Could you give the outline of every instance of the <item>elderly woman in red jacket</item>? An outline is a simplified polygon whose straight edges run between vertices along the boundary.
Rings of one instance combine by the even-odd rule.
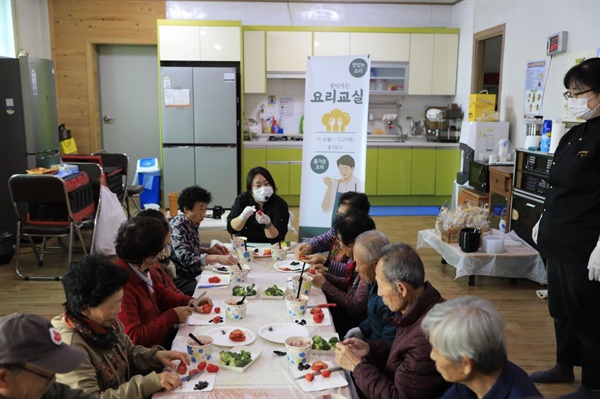
[[[429,310],[444,300],[439,293],[430,283],[425,281],[424,266],[419,256],[407,243],[387,244],[381,251],[381,257],[376,266],[376,279],[378,286],[378,295],[382,297],[383,303],[397,314],[391,320],[396,327],[396,335],[394,341],[365,341],[354,338],[349,338],[336,345],[336,362],[343,368],[352,372],[356,385],[363,397],[372,398],[402,398],[427,399],[440,396],[448,386],[436,369],[434,361],[429,358],[431,346],[421,327],[421,322]]]
[[[190,306],[194,298],[175,291],[165,286],[149,267],[157,263],[157,256],[170,241],[170,232],[168,226],[163,221],[150,217],[142,217],[125,223],[120,227],[116,240],[116,250],[118,257],[114,263],[129,273],[129,280],[125,285],[121,311],[118,317],[124,326],[126,334],[130,337],[134,344],[149,347],[157,344],[170,349],[172,341],[176,334],[176,328],[179,323],[185,323],[193,311],[202,312],[202,305],[209,304],[212,308],[212,302],[210,298],[202,298],[195,307]]]

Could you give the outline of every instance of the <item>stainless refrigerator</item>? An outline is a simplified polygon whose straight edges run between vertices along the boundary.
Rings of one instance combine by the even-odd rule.
[[[201,186],[212,193],[214,205],[230,207],[239,192],[240,183],[239,166],[241,157],[240,142],[240,104],[239,63],[209,63],[197,63],[190,66],[179,66],[161,62],[161,89],[162,139],[164,203],[168,205],[168,194],[195,184]]]
[[[49,167],[60,162],[54,66],[51,60],[30,57],[0,58],[0,129],[0,150],[3,154],[0,158],[0,208],[0,231],[16,232],[16,217],[13,210],[8,189],[8,178],[12,175],[37,167]]]

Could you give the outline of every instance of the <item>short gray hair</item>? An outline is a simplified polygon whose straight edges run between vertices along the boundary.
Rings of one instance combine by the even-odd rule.
[[[374,264],[379,260],[382,248],[389,244],[390,242],[386,235],[382,232],[377,230],[369,230],[358,235],[355,241],[355,249],[359,244],[363,249],[363,253],[365,262],[370,265]]]
[[[383,274],[387,281],[395,287],[397,283],[402,282],[406,283],[415,288],[423,287],[425,280],[425,275],[423,263],[416,251],[408,243],[391,243],[382,248],[380,255],[380,261],[384,263]]]
[[[430,336],[432,345],[443,356],[453,363],[459,363],[464,356],[470,359],[475,363],[476,370],[488,375],[502,368],[507,361],[506,348],[506,341],[504,333],[504,322],[498,310],[488,301],[477,297],[465,296],[441,303],[436,304],[427,314],[423,320],[421,326],[426,335]]]

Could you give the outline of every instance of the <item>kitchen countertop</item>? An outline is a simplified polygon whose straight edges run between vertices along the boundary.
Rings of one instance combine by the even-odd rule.
[[[419,139],[411,138],[407,139],[405,142],[393,141],[386,139],[369,138],[367,141],[367,147],[416,148],[458,148],[460,143],[427,142],[424,137]],[[244,141],[242,145],[246,148],[261,148],[265,147],[274,148],[302,148],[302,141],[269,141],[265,138],[259,138],[258,140],[250,141]]]

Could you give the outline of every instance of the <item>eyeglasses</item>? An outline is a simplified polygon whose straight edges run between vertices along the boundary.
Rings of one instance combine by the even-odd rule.
[[[589,92],[593,91],[593,89],[589,89],[579,93],[572,93],[568,91],[566,91],[562,94],[566,101],[567,100],[579,97],[580,96]]]
[[[55,373],[50,373],[52,374],[41,372],[43,371],[38,371],[28,367],[24,365],[20,367],[22,368],[20,369],[27,371],[40,377],[46,380],[47,383],[49,383],[54,379],[55,375]]]

